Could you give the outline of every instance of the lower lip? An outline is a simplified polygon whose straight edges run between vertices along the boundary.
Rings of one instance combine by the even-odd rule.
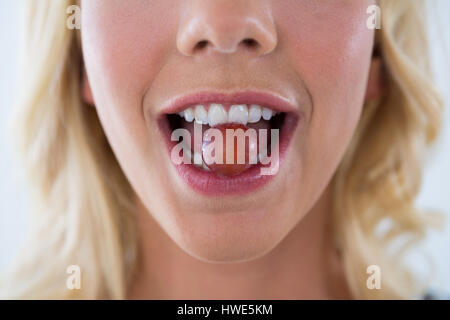
[[[273,175],[261,175],[261,169],[270,165],[264,166],[260,164],[253,166],[244,172],[236,176],[230,177],[220,176],[210,171],[206,171],[191,164],[186,164],[174,165],[176,171],[182,180],[194,190],[199,193],[209,196],[244,195],[261,189],[277,176],[282,169],[284,160],[286,156],[292,137],[299,121],[297,116],[292,114],[287,114],[281,131],[279,145],[279,169],[277,173]],[[166,133],[164,139],[166,140],[169,153],[169,161],[172,148],[178,143],[169,139],[171,132],[167,122],[161,119],[159,124],[163,132]]]

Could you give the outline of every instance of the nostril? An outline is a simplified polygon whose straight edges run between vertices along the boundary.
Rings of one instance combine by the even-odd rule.
[[[194,51],[199,50],[201,50],[208,46],[208,40],[202,40],[198,42],[194,49]]]
[[[249,38],[245,38],[247,39],[242,40],[242,42],[245,46],[253,48],[253,47],[257,47],[258,46],[258,42],[256,40]]]
[[[255,40],[251,38],[246,38],[242,40],[241,40],[239,44],[241,46],[242,46],[247,49],[253,50],[257,49],[260,45],[259,45],[258,41]],[[193,50],[193,52],[198,52],[203,50],[207,48],[210,44],[214,45],[214,43],[213,43],[208,40],[204,39],[202,40],[197,42]],[[236,48],[235,48],[228,50],[224,48],[227,46],[223,46],[215,45],[216,49],[217,48],[221,47],[223,52],[234,52]]]
[[[242,41],[243,45],[248,48],[251,49],[255,49],[259,47],[259,43],[255,40],[251,38],[247,38],[243,40]]]

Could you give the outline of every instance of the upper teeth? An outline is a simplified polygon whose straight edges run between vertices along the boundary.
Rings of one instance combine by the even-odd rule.
[[[256,123],[263,119],[269,121],[276,113],[276,112],[268,108],[253,104],[249,107],[244,104],[231,105],[228,113],[222,104],[213,103],[209,105],[208,111],[203,105],[198,105],[194,107],[190,107],[178,114],[188,122],[195,121],[200,124],[207,124],[212,127],[220,124],[229,123],[237,123],[245,125],[248,123]]]

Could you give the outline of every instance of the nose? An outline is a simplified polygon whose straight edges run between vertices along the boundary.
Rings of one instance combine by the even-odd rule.
[[[252,52],[257,56],[265,55],[273,51],[277,45],[277,31],[272,17],[271,12],[266,0],[193,0],[189,2],[186,1],[189,5],[187,12],[181,21],[177,36],[177,48],[183,55],[190,56],[203,52],[209,49],[226,54],[231,54],[241,50]]]

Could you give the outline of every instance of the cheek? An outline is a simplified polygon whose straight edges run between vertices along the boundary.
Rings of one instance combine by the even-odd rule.
[[[336,120],[352,122],[352,115],[357,114],[363,103],[373,47],[374,33],[365,26],[368,15],[364,14],[369,1],[360,1],[364,4],[342,6],[342,5],[323,9],[315,14],[311,14],[311,10],[304,10],[308,14],[297,14],[295,18],[286,19],[283,26],[287,46],[288,58],[302,79],[311,94],[314,104],[314,112],[319,118],[321,113],[331,115],[337,115]],[[329,115],[321,120],[332,119]],[[344,2],[339,0],[338,5]]]
[[[169,7],[174,7],[174,0],[156,1],[150,5],[147,1],[90,0],[82,2],[82,38],[84,59],[97,110],[103,126],[117,157],[122,158],[132,154],[134,159],[123,159],[123,161],[135,163],[139,158],[149,160],[148,131],[145,124],[142,107],[142,98],[145,92],[162,67],[175,37],[177,17],[166,17]]]
[[[109,85],[119,87],[125,85],[129,88],[135,88],[142,91],[156,75],[173,42],[176,25],[178,18],[167,8],[174,7],[174,0],[156,1],[150,3],[143,1],[92,0],[83,2],[83,23],[82,27],[83,41],[83,49],[86,59],[91,61],[91,67],[95,66],[97,70],[102,72],[102,78],[107,80]],[[168,12],[173,14],[168,16]]]
[[[374,38],[374,32],[366,27],[367,16],[365,12],[371,1],[349,2],[343,7],[344,1],[329,1],[328,6],[317,10],[316,14],[311,14],[311,8],[297,8],[295,17],[286,12],[278,12],[285,15],[280,25],[282,40],[285,44],[286,57],[294,67],[301,80],[309,91],[313,104],[313,109],[308,128],[306,147],[302,151],[304,178],[314,184],[320,184],[321,189],[326,181],[325,177],[331,177],[338,165],[352,137],[361,115],[372,54]]]

